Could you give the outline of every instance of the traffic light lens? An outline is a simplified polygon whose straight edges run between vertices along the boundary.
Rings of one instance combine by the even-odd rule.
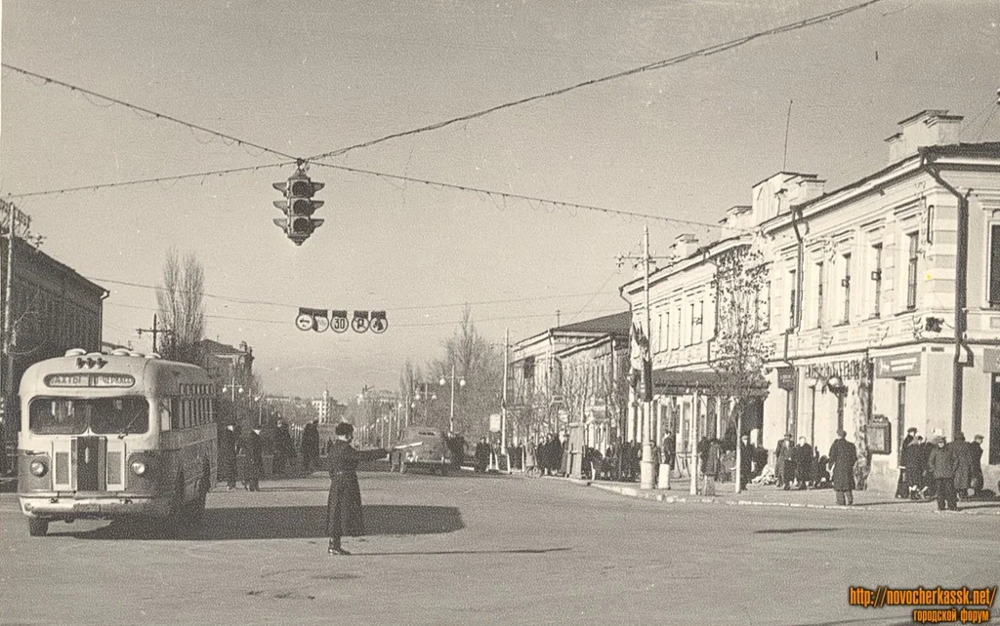
[[[307,218],[297,218],[292,221],[292,229],[294,233],[307,233],[311,231],[310,224],[310,220]]]
[[[294,196],[312,196],[312,186],[310,182],[306,180],[296,180],[291,183],[291,194]]]

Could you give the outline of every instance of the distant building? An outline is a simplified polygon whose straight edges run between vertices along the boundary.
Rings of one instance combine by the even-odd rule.
[[[222,424],[235,423],[246,429],[259,422],[264,422],[263,409],[263,398],[256,398],[252,395],[256,392],[252,368],[254,358],[252,350],[244,341],[236,347],[208,339],[204,339],[198,344],[203,358],[202,365],[208,372],[210,378],[215,386],[217,397],[216,409],[218,422]]]
[[[592,422],[607,419],[607,379],[614,374],[623,375],[611,355],[623,356],[628,349],[631,312],[625,312],[555,327],[519,341],[512,347],[510,368],[511,390],[508,411],[512,426],[516,424],[515,436],[543,436],[547,433],[561,431],[571,421]]]
[[[318,419],[321,424],[336,424],[340,422],[344,416],[347,407],[329,396],[329,390],[325,390],[321,399],[314,399],[310,401],[318,416]]]

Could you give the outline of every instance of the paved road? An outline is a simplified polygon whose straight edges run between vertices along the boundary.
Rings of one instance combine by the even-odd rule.
[[[30,538],[11,493],[0,496],[0,623],[5,624],[541,624],[736,624],[740,625],[859,624],[878,626],[910,623],[908,608],[865,609],[848,606],[848,586],[992,586],[1000,582],[1000,517],[697,505],[667,505],[624,497],[554,479],[371,473],[361,475],[369,538],[344,544],[356,554],[328,558],[322,533],[327,481],[319,472],[309,478],[263,483],[263,492],[212,492],[203,530],[198,535],[172,539],[133,535],[102,522],[54,523],[47,538]]]

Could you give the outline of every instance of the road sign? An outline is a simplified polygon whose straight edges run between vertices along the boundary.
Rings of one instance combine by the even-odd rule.
[[[354,316],[352,320],[352,327],[355,332],[362,333],[366,332],[368,329],[370,324],[368,311],[362,311],[356,310],[354,312]]]
[[[333,310],[331,316],[331,320],[330,325],[333,331],[337,333],[343,333],[347,331],[349,327],[348,315],[346,310]]]
[[[371,311],[371,320],[370,327],[373,333],[380,334],[386,331],[388,327],[388,323],[385,311]]]

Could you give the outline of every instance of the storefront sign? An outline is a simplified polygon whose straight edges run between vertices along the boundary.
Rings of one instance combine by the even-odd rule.
[[[1000,373],[1000,349],[984,349],[983,354],[983,371],[987,373]]]
[[[822,380],[826,380],[836,375],[843,380],[856,380],[860,378],[862,370],[862,360],[853,360],[851,361],[840,361],[825,363],[816,363],[805,366],[806,370],[805,376],[807,379]]]
[[[907,354],[879,357],[875,357],[875,374],[877,378],[897,378],[920,375],[921,353],[907,353]]]
[[[796,375],[796,371],[794,367],[778,367],[777,372],[778,388],[791,391],[795,389]]]

